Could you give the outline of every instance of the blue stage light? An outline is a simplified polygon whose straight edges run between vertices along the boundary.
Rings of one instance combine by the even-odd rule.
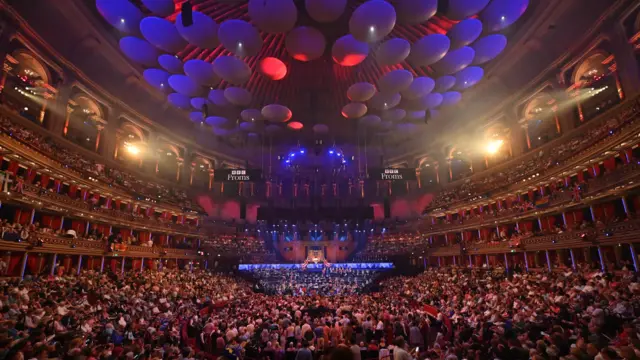
[[[305,152],[304,148],[303,150],[302,148],[300,151],[301,154],[304,154]]]
[[[335,152],[333,150],[329,150],[329,154],[333,154]]]

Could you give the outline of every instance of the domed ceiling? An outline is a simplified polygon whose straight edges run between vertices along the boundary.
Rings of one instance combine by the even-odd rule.
[[[210,126],[216,135],[247,134],[251,137],[266,135],[298,140],[306,134],[328,134],[337,140],[350,141],[364,128],[367,134],[419,131],[430,114],[464,100],[464,91],[479,83],[484,75],[483,66],[499,55],[508,45],[504,30],[525,14],[529,0],[375,0],[363,1],[341,0],[191,0],[96,0],[96,8],[105,20],[119,32],[121,51],[133,62],[144,68],[143,76],[149,84],[165,94],[169,103],[190,113],[184,120]],[[192,25],[185,16],[183,10],[192,7]]]

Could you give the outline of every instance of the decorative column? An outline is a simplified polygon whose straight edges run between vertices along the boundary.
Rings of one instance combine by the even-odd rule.
[[[526,123],[522,125],[522,129],[523,128],[525,134],[527,146],[527,150],[529,150],[532,148],[531,144],[530,135],[528,129],[528,123]]]
[[[105,259],[105,258],[103,255],[101,258],[100,273],[102,273],[104,269]]]
[[[422,184],[421,183],[421,172],[420,168],[417,168],[416,171],[417,185],[420,190]]]
[[[184,165],[184,161],[182,158],[178,158],[177,161],[177,169],[176,178],[176,182],[180,183],[181,174]]]
[[[21,266],[21,276],[20,274],[21,279],[24,279],[24,277],[26,269],[28,257],[28,252],[25,252],[23,255]]]
[[[95,152],[100,153],[102,153],[99,151],[100,147],[100,143],[102,131],[104,129],[104,125],[100,124],[96,125],[97,132],[95,144]]]
[[[54,253],[52,259],[50,267],[50,274],[52,277],[55,273],[56,264],[57,260],[57,254]]]
[[[639,262],[638,255],[635,248],[633,243],[630,243],[629,246],[630,254],[632,258],[635,271],[638,272],[640,272],[640,267]]]
[[[212,168],[210,168],[209,171],[209,178],[208,189],[211,190],[213,185],[214,175],[215,174],[214,171],[216,171]]]
[[[576,265],[574,252],[573,249],[569,249],[571,261],[572,267],[572,269],[576,270]]]
[[[630,43],[627,39],[626,31],[624,27],[621,23],[616,23],[612,25],[609,36],[609,42],[616,64],[616,70],[614,74],[617,78],[619,85],[618,92],[621,99],[625,98],[625,92],[627,97],[635,97],[640,91],[640,68],[637,63],[635,50],[634,45],[638,44],[638,40],[634,43]]]
[[[76,274],[79,275],[81,271],[82,265],[83,255],[79,255],[78,260],[78,262]]]
[[[0,34],[0,57],[2,60],[2,67],[0,77],[0,93],[3,91],[6,81],[8,75],[7,70],[4,65],[9,50],[11,49],[10,44],[14,36],[19,25],[10,23],[11,19],[5,17],[2,31]]]
[[[552,265],[550,259],[549,251],[547,250],[545,250],[545,253],[547,265],[548,271],[551,272],[552,270]]]

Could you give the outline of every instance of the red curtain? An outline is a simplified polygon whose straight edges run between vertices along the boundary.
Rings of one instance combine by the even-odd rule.
[[[71,223],[71,227],[76,233],[79,237],[83,236],[85,234],[86,226],[86,222],[81,220],[72,220]]]
[[[7,271],[7,275],[10,276],[16,276],[20,274],[21,268],[20,268],[23,255],[24,254],[16,254],[12,253],[10,256],[8,263]]]
[[[69,187],[68,195],[72,198],[75,199],[77,194],[78,186],[74,184],[71,184]]]
[[[531,232],[533,228],[533,224],[532,221],[522,221],[518,223],[521,232]]]
[[[579,171],[577,174],[578,183],[584,183],[584,171]]]
[[[37,256],[34,254],[30,254],[30,255],[27,259],[27,266],[29,273],[36,275],[38,274],[39,264],[40,266],[40,261],[42,258],[41,256]]]
[[[46,188],[47,188],[50,180],[50,176],[46,174],[42,174],[40,184],[41,182],[41,187]]]
[[[615,157],[612,157],[605,159],[603,162],[605,169],[610,170],[614,170],[616,166]]]
[[[110,261],[110,265],[109,263],[112,272],[115,273],[116,273],[120,270],[118,266],[117,260],[112,258]]]
[[[16,210],[14,219],[19,223],[24,225],[25,224],[29,224],[31,219],[32,211],[32,210],[23,209],[19,209],[17,210]]]
[[[12,161],[11,160],[7,169],[7,172],[11,173],[15,176],[16,176],[19,168],[19,164],[17,161],[13,160]]]
[[[32,184],[37,174],[37,172],[33,169],[29,168],[27,172],[26,181],[27,183]]]
[[[127,237],[131,236],[131,229],[120,229],[120,233],[124,239],[129,238]]]

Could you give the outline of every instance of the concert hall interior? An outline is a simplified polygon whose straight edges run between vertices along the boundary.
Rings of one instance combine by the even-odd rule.
[[[640,1],[623,0],[0,0],[0,262],[0,360],[202,360],[206,359],[295,360],[640,360],[640,29]]]

